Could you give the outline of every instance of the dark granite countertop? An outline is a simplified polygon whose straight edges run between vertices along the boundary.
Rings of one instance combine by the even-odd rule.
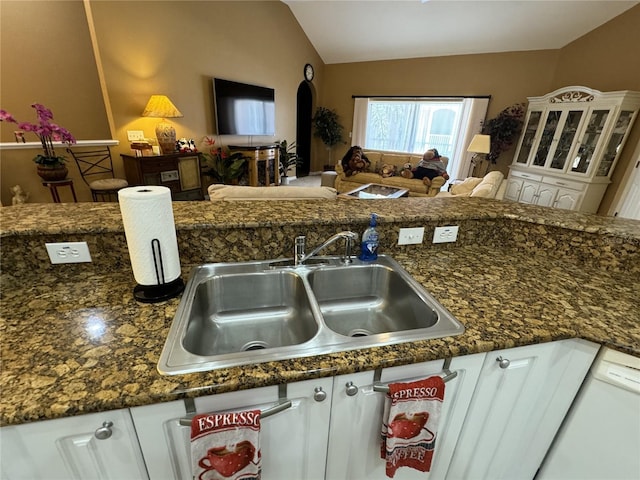
[[[131,270],[121,266],[111,269],[77,268],[62,276],[59,269],[28,270],[21,259],[14,269],[3,268],[0,326],[2,363],[0,378],[0,421],[6,425],[162,402],[183,398],[289,382],[576,337],[600,343],[640,357],[640,283],[637,269],[602,269],[571,258],[545,255],[540,248],[522,249],[516,241],[499,247],[470,242],[451,248],[433,248],[416,255],[413,250],[398,248],[389,254],[400,263],[466,326],[464,335],[248,366],[187,375],[161,376],[155,368],[180,298],[154,304],[140,304],[133,299]],[[269,217],[253,201],[225,207],[197,202],[181,202],[173,205],[178,233],[199,227],[222,228],[231,225],[248,229],[281,223],[301,225],[366,223],[369,211],[380,212],[382,223],[442,220],[515,219],[540,228],[558,228],[575,232],[588,232],[625,240],[635,263],[640,241],[640,223],[497,202],[426,202],[416,199],[396,201],[372,201],[363,210],[361,201],[338,202],[340,209],[322,202],[305,202],[306,212],[285,202],[268,202]],[[17,248],[16,238],[71,232],[123,232],[117,206],[101,204],[67,204],[63,206],[2,208],[1,235],[10,252]],[[193,263],[182,263],[185,280]],[[100,214],[100,223],[92,216]]]

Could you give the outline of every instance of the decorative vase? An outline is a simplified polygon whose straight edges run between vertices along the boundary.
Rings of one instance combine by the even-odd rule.
[[[37,173],[43,180],[48,181],[58,181],[66,179],[68,172],[68,170],[66,166],[62,164],[56,165],[49,165],[37,164]]]

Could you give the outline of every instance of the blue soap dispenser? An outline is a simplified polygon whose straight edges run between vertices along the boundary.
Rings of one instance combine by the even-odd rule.
[[[371,261],[376,260],[378,255],[377,252],[379,244],[379,235],[376,229],[377,221],[377,217],[375,213],[371,214],[369,227],[364,232],[362,236],[361,247],[361,251],[358,259],[365,261]]]

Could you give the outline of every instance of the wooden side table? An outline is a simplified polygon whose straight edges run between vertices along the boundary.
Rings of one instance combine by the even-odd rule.
[[[58,188],[66,186],[70,187],[71,192],[74,200],[77,204],[77,199],[73,184],[73,179],[63,179],[65,180],[51,181],[42,181],[43,186],[48,187],[51,193],[54,203],[62,203],[59,195]]]
[[[274,183],[277,187],[280,183],[279,164],[279,151],[277,145],[253,146],[233,145],[229,145],[229,149],[231,153],[239,152],[248,158],[249,186],[259,186],[258,175],[258,163],[264,161],[265,163],[264,171],[265,177],[265,185],[270,187],[270,165],[273,164],[274,172]]]

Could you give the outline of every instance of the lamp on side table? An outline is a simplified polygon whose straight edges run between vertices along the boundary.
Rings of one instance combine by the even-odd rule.
[[[486,154],[490,152],[490,144],[491,140],[490,135],[475,134],[466,151],[474,154],[472,158],[469,172],[468,176],[473,176],[474,170],[477,164],[477,160],[478,154]]]
[[[152,95],[147,104],[142,114],[143,117],[150,117],[161,118],[162,120],[156,127],[156,135],[158,142],[163,154],[173,154],[176,150],[176,133],[174,127],[166,121],[166,118],[180,118],[184,116],[175,106],[167,96],[163,95]]]

